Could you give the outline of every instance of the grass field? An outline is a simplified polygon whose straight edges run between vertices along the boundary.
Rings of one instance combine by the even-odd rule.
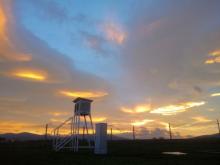
[[[192,139],[190,140],[152,140],[120,141],[115,141],[109,142],[108,147],[109,151],[108,155],[102,156],[95,155],[90,152],[79,153],[67,152],[52,152],[50,142],[46,143],[43,141],[17,142],[11,143],[0,143],[0,164],[3,165],[71,165],[130,165],[175,165],[215,165],[220,164],[220,140]],[[179,151],[187,153],[187,155],[176,156],[174,155],[165,155],[161,153],[166,151]]]

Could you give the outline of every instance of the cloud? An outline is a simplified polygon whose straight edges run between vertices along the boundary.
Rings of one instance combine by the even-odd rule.
[[[139,128],[135,127],[135,137],[138,139],[144,139],[161,138],[168,139],[169,137],[169,133],[166,129],[156,128],[150,130],[144,127]],[[118,131],[118,132],[117,136],[122,137],[128,138],[132,139],[133,138],[132,131],[128,130],[123,132]],[[184,138],[184,136],[182,136],[177,132],[173,132],[173,138]]]
[[[129,35],[126,40],[121,52],[122,61],[121,62],[123,74],[120,78],[117,88],[121,97],[126,96],[124,100],[125,104],[136,104],[145,97],[151,97],[154,104],[159,107],[175,102],[186,102],[190,100],[204,100],[207,95],[205,92],[199,89],[208,89],[218,85],[219,83],[218,66],[208,67],[204,64],[205,55],[211,50],[219,46],[219,39],[218,30],[214,28],[220,27],[219,26],[220,21],[216,19],[219,12],[215,5],[219,5],[219,2],[214,1],[209,5],[204,1],[198,5],[198,3],[194,2],[187,3],[178,1],[174,4],[170,2],[165,4],[163,1],[158,1],[159,4],[153,3],[152,5],[141,3],[134,12],[134,16],[126,30]],[[149,26],[147,37],[144,34],[140,35],[140,29]],[[158,6],[163,6],[164,3],[163,9]],[[217,25],[213,23],[217,21]],[[210,6],[207,8],[204,6]]]
[[[141,113],[148,112],[151,110],[151,105],[149,104],[141,104],[143,105],[138,105],[131,109],[131,108],[122,107],[120,108],[122,112],[126,113],[135,114]]]
[[[203,101],[199,102],[189,102],[183,103],[176,105],[170,105],[162,107],[157,108],[149,112],[152,113],[156,114],[169,115],[176,115],[178,113],[184,112],[188,109],[195,107],[201,106],[205,104],[205,102]]]
[[[216,50],[214,51],[209,53],[209,55],[215,57],[216,56],[220,56],[220,50]]]
[[[214,51],[209,53],[209,57],[205,62],[205,64],[209,64],[220,63],[220,50],[216,50]]]
[[[102,122],[106,121],[107,118],[105,117],[94,117],[92,118],[93,122],[98,123],[98,122]]]
[[[0,9],[4,8],[4,15],[7,21],[7,31],[6,35],[10,41],[10,45],[5,42],[0,35],[0,48],[4,47],[5,52],[9,52],[6,57],[10,56],[10,60],[5,58],[0,58],[5,60],[0,65],[1,74],[0,77],[0,92],[1,90],[0,98],[4,98],[10,101],[0,101],[0,121],[12,121],[15,123],[35,123],[27,128],[23,126],[18,129],[8,129],[11,125],[2,125],[1,130],[13,132],[16,132],[16,130],[33,132],[35,129],[34,125],[46,123],[51,119],[51,114],[48,112],[59,112],[65,114],[71,112],[73,104],[70,99],[72,97],[61,97],[55,93],[60,89],[77,89],[76,94],[75,91],[66,91],[75,96],[75,97],[84,95],[97,97],[101,95],[106,95],[109,93],[103,92],[95,92],[98,91],[107,91],[110,84],[100,77],[89,74],[76,69],[74,65],[74,61],[63,54],[52,48],[44,41],[35,36],[33,33],[26,29],[22,23],[20,16],[16,10],[5,10],[7,8],[12,9],[16,3],[11,4],[5,1],[4,6],[0,5]],[[19,54],[26,54],[32,58],[22,62],[13,57],[19,57]],[[17,101],[17,98],[25,98],[25,101]],[[16,22],[9,19],[11,14]],[[13,44],[13,49],[9,46]],[[45,83],[35,83],[37,82],[47,82]],[[45,130],[39,129],[40,132]],[[1,52],[4,49],[0,49]]]
[[[48,112],[48,114],[54,116],[54,117],[65,116],[70,115],[70,113],[68,112],[64,112],[61,111],[57,112]]]
[[[47,74],[47,72],[46,74],[44,70],[44,72],[42,71],[37,70],[23,69],[16,69],[16,70],[10,73],[9,72],[9,76],[25,80],[39,81],[42,82],[46,81],[48,77]]]
[[[168,139],[169,137],[169,131],[168,131],[165,129],[157,128],[150,130],[146,128],[143,127],[136,131],[137,138],[145,139],[156,138],[163,138]],[[173,138],[185,138],[178,133],[178,132],[173,132],[172,134]]]
[[[131,15],[115,15],[117,21],[102,20],[98,22],[96,16],[100,15],[99,19],[103,19],[109,16],[108,13],[102,15],[92,7],[81,15],[76,14],[73,6],[73,13],[65,9],[65,2],[47,0],[31,1],[24,0],[18,8],[15,3],[4,6],[0,5],[2,21],[0,31],[0,55],[1,63],[0,67],[1,73],[11,73],[19,68],[31,71],[31,75],[22,78],[5,76],[0,75],[0,96],[11,101],[0,101],[0,120],[13,120],[17,122],[38,123],[46,123],[50,120],[62,120],[66,117],[60,114],[71,114],[73,109],[72,97],[85,96],[96,96],[102,100],[93,103],[94,115],[107,118],[109,123],[118,123],[117,127],[123,127],[122,131],[131,131],[131,123],[143,124],[145,119],[155,121],[146,123],[148,130],[159,128],[166,130],[168,122],[191,121],[195,122],[190,116],[201,116],[202,111],[207,112],[207,106],[202,106],[203,103],[195,100],[206,100],[209,95],[205,92],[215,88],[215,94],[219,86],[219,69],[217,64],[209,65],[204,65],[204,61],[210,59],[216,59],[218,55],[219,39],[219,1],[208,2],[204,0],[199,3],[186,1],[166,2],[162,0],[150,3],[141,1],[137,3],[137,7],[133,9]],[[78,50],[78,45],[75,45],[70,58],[58,51],[68,47],[62,37],[58,42],[62,43],[51,48],[46,41],[39,38],[28,30],[29,26],[22,23],[26,20],[33,17],[43,23],[39,30],[48,26],[53,30],[54,25],[64,26],[59,31],[64,32],[69,32],[69,28],[74,31],[79,32],[87,47],[82,47],[88,50],[88,47],[95,52],[83,50],[84,53],[93,54],[108,54],[110,50],[116,48],[110,54],[118,54],[114,57],[99,61],[94,55],[92,63],[83,63],[83,67],[89,65],[92,69],[97,63],[107,64],[113,66],[105,74],[106,79],[83,72],[74,66],[79,62],[72,59],[81,60]],[[181,134],[196,134],[203,129],[205,133],[210,132],[209,126],[200,128],[196,125],[194,130],[189,127],[187,129],[181,128]],[[37,76],[42,70],[45,77],[44,81],[28,81]],[[23,11],[18,9],[32,10],[30,17],[21,18]],[[196,107],[195,103],[201,103],[199,111],[190,111],[190,108]],[[143,100],[148,97],[152,98],[152,107]],[[20,97],[25,101],[14,101]],[[207,102],[208,107],[213,102]],[[65,94],[58,93],[65,90]],[[90,17],[90,12],[95,13]],[[54,115],[48,113],[54,111]],[[37,82],[48,82],[46,83],[35,83]],[[101,95],[109,96],[103,98]],[[4,0],[5,4],[9,1]],[[174,116],[165,116],[169,114]],[[179,112],[188,111],[185,113]]]
[[[209,96],[214,97],[220,96],[220,93],[214,93]]]
[[[202,123],[206,123],[211,121],[213,121],[205,117],[201,116],[195,116],[197,117],[192,117],[193,120],[195,120],[195,122]]]
[[[25,52],[21,52],[16,50],[11,40],[8,36],[8,35],[10,28],[9,23],[10,25],[13,21],[8,19],[9,17],[12,19],[13,19],[9,14],[11,14],[10,11],[6,10],[9,8],[3,8],[3,6],[7,6],[5,4],[10,4],[11,2],[12,1],[8,1],[7,3],[5,1],[1,1],[0,4],[0,63],[2,63],[6,61],[15,61],[26,62],[31,60],[32,59],[31,54],[29,54]],[[6,11],[8,14],[9,15],[6,15]]]
[[[107,39],[108,39],[108,40],[120,45],[124,43],[127,37],[127,35],[118,24],[111,22],[107,22],[109,23],[105,23],[103,26],[103,29]]]
[[[155,120],[148,119],[144,119],[144,120],[132,122],[131,125],[138,126],[142,126],[150,122],[153,122]]]
[[[107,44],[105,39],[103,37],[96,35],[85,32],[81,32],[81,34],[85,41],[85,43],[87,46],[88,47],[94,50],[96,53],[104,55],[108,55],[110,53],[110,49],[109,51],[105,46]]]
[[[92,98],[103,97],[108,95],[109,94],[105,92],[95,91],[70,91],[63,90],[59,91],[60,94],[65,96],[72,97],[79,97],[88,98]]]

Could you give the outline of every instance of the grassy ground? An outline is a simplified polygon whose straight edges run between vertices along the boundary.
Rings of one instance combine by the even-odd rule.
[[[105,156],[100,156],[94,155],[90,152],[84,153],[60,152],[57,153],[52,151],[49,144],[42,141],[28,142],[0,143],[0,164],[3,165],[71,165],[129,165],[160,165],[158,164],[167,165],[211,165],[220,164],[220,140],[175,140],[171,141],[167,140],[138,140],[136,141],[117,141],[109,142],[109,154]],[[187,155],[177,156],[170,155],[166,155],[160,154],[165,151],[179,151],[188,153]]]

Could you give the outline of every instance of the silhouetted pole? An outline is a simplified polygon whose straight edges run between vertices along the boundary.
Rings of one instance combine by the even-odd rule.
[[[110,130],[110,139],[112,142],[112,127]]]
[[[133,135],[133,140],[135,140],[135,129],[134,125],[132,129]]]
[[[83,141],[85,138],[85,126],[83,126]]]
[[[169,122],[168,124],[169,125],[169,129],[170,141],[172,138],[171,126]]]
[[[217,124],[219,133],[220,135],[220,129],[219,120],[217,118]]]
[[[45,140],[47,140],[48,130],[48,124],[46,124],[45,129]]]

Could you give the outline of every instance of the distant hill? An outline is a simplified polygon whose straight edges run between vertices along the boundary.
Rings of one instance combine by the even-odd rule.
[[[9,140],[23,141],[34,140],[43,140],[45,138],[44,135],[40,135],[26,132],[21,132],[23,133],[12,133],[0,134],[0,139],[1,137]],[[214,134],[210,135],[204,135],[191,138],[193,139],[220,139],[220,134]],[[128,138],[118,136],[114,135],[112,136],[112,140],[128,140]],[[108,134],[108,138],[110,141],[110,137]],[[53,138],[50,136],[48,136],[48,138]],[[92,138],[91,136],[90,138]]]
[[[44,139],[44,135],[39,135],[26,132],[21,132],[23,133],[12,133],[0,134],[0,137],[10,140],[26,141],[29,140],[40,140]]]
[[[194,139],[220,139],[220,134],[213,134],[209,135],[205,135],[194,137]]]
[[[21,132],[23,133],[10,133],[0,134],[0,137],[10,140],[22,141],[35,140],[43,140],[45,138],[44,135],[40,135],[26,132]],[[113,135],[112,138],[112,140],[126,140],[126,138],[120,137]],[[48,138],[53,138],[50,136],[48,136]],[[110,136],[108,136],[108,139],[110,139]]]

